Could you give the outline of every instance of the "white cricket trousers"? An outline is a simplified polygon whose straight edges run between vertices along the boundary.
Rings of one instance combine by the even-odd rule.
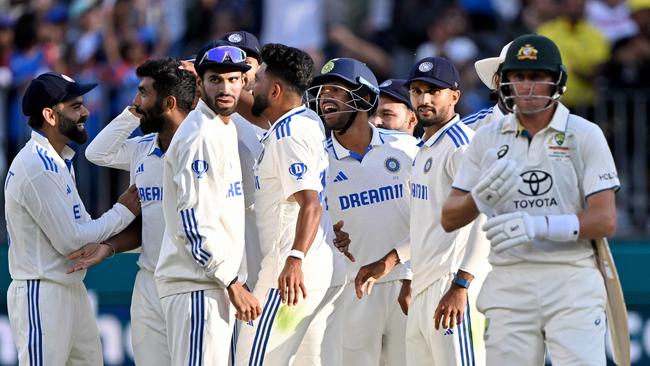
[[[41,280],[12,280],[7,292],[7,299],[9,318],[13,337],[17,348],[19,365],[40,366],[47,365],[60,366],[89,365],[103,365],[103,355],[96,320],[83,282],[67,285]]]
[[[408,366],[481,366],[485,365],[485,351],[480,338],[485,321],[475,308],[477,294],[481,286],[480,280],[476,279],[472,282],[468,293],[469,299],[466,311],[461,323],[453,328],[436,330],[434,326],[434,314],[440,300],[450,287],[454,275],[450,273],[437,280],[426,289],[413,297],[408,313],[406,336],[406,357]]]
[[[347,284],[342,295],[345,302],[344,325],[345,340],[343,344],[343,364],[357,366],[376,366],[380,365],[401,366],[406,363],[405,346],[406,323],[407,318],[401,309],[397,300],[401,289],[402,282],[398,280],[375,284],[370,295],[365,295],[360,301],[356,296],[354,283]]]
[[[135,364],[139,366],[169,366],[172,364],[167,337],[164,314],[162,308],[161,302],[157,290],[153,273],[144,269],[140,269],[136,276],[132,297],[132,301],[130,310],[131,320],[131,329],[132,335],[131,339]]]
[[[344,309],[341,297],[343,286],[332,287],[328,289],[307,290],[307,299],[300,298],[298,305],[290,307],[282,303],[278,289],[257,287],[253,292],[263,305],[262,315],[252,322],[243,323],[238,338],[235,357],[237,366],[291,366],[337,366],[342,365],[342,354],[343,332],[342,317]]]
[[[559,265],[523,263],[509,266],[493,266],[492,272],[488,275],[479,296],[478,309],[486,315],[485,341],[487,352],[487,364],[496,366],[521,365],[544,365],[545,345],[554,365],[606,365],[605,346],[606,318],[605,312],[606,294],[602,274],[594,267],[580,267],[569,265]]]
[[[207,366],[228,366],[231,338],[235,311],[231,304],[225,289],[207,289],[162,297],[161,302],[167,328],[167,335],[172,365]]]

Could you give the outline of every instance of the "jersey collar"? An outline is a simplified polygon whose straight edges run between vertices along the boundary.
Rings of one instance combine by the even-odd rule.
[[[559,132],[565,132],[566,130],[568,118],[570,113],[567,107],[566,107],[561,103],[559,101],[557,107],[549,124],[546,128],[551,128]],[[511,113],[506,115],[501,129],[501,133],[505,133],[510,132],[517,133],[519,128],[519,122],[517,117],[515,113]]]
[[[199,100],[195,108],[208,116],[208,118],[212,119],[217,117],[217,114],[202,100],[204,99],[199,99]]]
[[[158,135],[156,132],[156,136],[152,141],[152,143],[148,153],[148,156],[155,155],[160,158],[164,157],[164,152],[160,149],[158,141]]]
[[[294,108],[290,110],[284,114],[274,122],[272,126],[265,134],[260,141],[264,141],[269,137],[267,136],[271,136],[280,124],[279,122],[284,121],[282,120],[288,119],[297,114],[304,112],[307,108],[303,105]]]
[[[455,125],[460,122],[460,117],[457,113],[454,117],[428,139],[428,140],[424,141],[423,145],[429,147],[431,147],[438,142],[447,131],[447,130]]]
[[[353,158],[360,161],[362,157],[355,153],[347,149],[340,144],[336,137],[334,133],[332,133],[331,140],[332,141],[331,146],[333,150],[335,158],[339,160],[349,157]],[[376,146],[384,145],[384,141],[378,129],[371,124],[369,124],[372,132],[371,140],[366,153],[371,150]]]
[[[65,145],[60,155],[58,154],[50,143],[46,136],[39,131],[35,130],[32,130],[31,138],[38,144],[48,150],[53,158],[57,159],[61,163],[65,163],[67,167],[66,161],[70,161],[74,156],[76,151],[67,145]]]

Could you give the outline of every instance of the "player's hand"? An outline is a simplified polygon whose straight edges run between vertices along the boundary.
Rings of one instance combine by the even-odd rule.
[[[493,250],[498,253],[516,246],[533,241],[535,239],[542,239],[548,237],[548,224],[545,216],[538,216],[530,215],[525,212],[519,211],[500,215],[489,219],[483,224],[483,229],[486,233],[487,238],[490,242]]]
[[[287,257],[284,268],[278,279],[278,284],[282,302],[287,304],[289,306],[297,305],[301,294],[304,299],[307,295],[304,283],[304,276],[301,268],[302,260],[294,257]]]
[[[240,282],[236,281],[236,282],[227,287],[227,289],[230,301],[236,309],[235,317],[240,320],[246,322],[254,320],[262,314],[262,310],[256,297],[245,288]]]
[[[103,244],[91,243],[84,246],[68,255],[68,260],[79,260],[65,271],[68,274],[89,268],[101,262],[114,254],[113,250],[109,244]]]
[[[512,193],[516,191],[519,178],[519,170],[516,161],[505,159],[497,159],[497,153],[495,149],[488,149],[485,153],[480,163],[481,167],[489,167],[486,172],[481,177],[479,181],[471,191],[471,195],[480,211],[488,216],[492,216],[491,214],[495,207],[506,201]]]
[[[388,273],[400,262],[396,250],[393,250],[379,260],[361,267],[358,272],[355,279],[355,289],[357,297],[361,300],[364,290],[369,295],[371,294],[372,288],[376,281]]]
[[[443,329],[453,328],[455,326],[460,324],[467,308],[467,289],[453,284],[441,299],[434,313],[434,325],[436,330],[440,329],[441,325]]]
[[[351,262],[355,262],[355,258],[349,251],[349,246],[351,243],[348,233],[342,230],[342,228],[344,225],[344,221],[340,220],[335,224],[334,223],[333,228],[335,235],[334,244],[338,250],[344,254]]]
[[[139,196],[135,185],[131,185],[118,199],[117,201],[126,207],[136,216],[140,214],[141,210],[141,206]]]
[[[408,310],[412,299],[411,292],[411,280],[402,280],[402,284],[398,298],[398,302],[402,311],[406,315],[408,315]]]

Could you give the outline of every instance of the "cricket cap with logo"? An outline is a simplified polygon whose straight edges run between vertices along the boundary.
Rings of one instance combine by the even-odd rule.
[[[251,66],[245,63],[246,53],[243,49],[232,45],[232,44],[223,40],[213,40],[205,43],[197,53],[194,62],[195,69],[199,75],[203,75],[204,71],[210,68],[217,68],[229,69],[244,72],[248,71],[251,67]]]
[[[404,85],[407,80],[401,79],[387,79],[379,85],[380,92],[380,96],[385,96],[390,98],[398,102],[405,104],[409,108],[413,108],[411,107],[409,91]]]
[[[81,84],[66,75],[53,72],[47,72],[39,76],[31,81],[22,99],[22,108],[23,114],[29,117],[40,114],[44,108],[50,108],[59,103],[67,101],[85,94],[97,86],[97,83],[85,84]]]
[[[246,51],[247,55],[256,58],[261,63],[261,47],[260,43],[258,39],[254,34],[244,31],[227,32],[222,38],[222,40],[227,42],[234,46],[238,47]]]
[[[450,60],[442,57],[427,57],[417,62],[411,69],[408,78],[404,85],[408,88],[413,81],[421,81],[438,88],[445,89],[458,90],[460,86],[460,79],[459,72]]]
[[[513,40],[506,53],[501,69],[503,73],[516,70],[534,70],[549,71],[555,73],[564,72],[566,75],[566,70],[562,62],[560,51],[555,43],[550,39],[544,36],[535,34],[528,34],[519,37]]]

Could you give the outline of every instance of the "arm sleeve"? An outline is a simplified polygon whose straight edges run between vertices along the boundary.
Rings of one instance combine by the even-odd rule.
[[[312,190],[318,192],[322,192],[323,188],[319,163],[320,152],[316,149],[323,149],[322,142],[314,141],[304,137],[292,135],[278,141],[276,151],[276,160],[278,163],[277,170],[282,186],[283,194],[286,200],[297,192],[305,190]]]
[[[185,247],[199,266],[203,269],[208,277],[213,278],[222,286],[226,287],[236,276],[240,263],[226,263],[233,245],[225,245],[221,241],[225,239],[229,240],[223,230],[218,224],[224,200],[227,194],[227,188],[224,179],[224,167],[223,148],[218,139],[197,134],[167,154],[174,160],[171,165],[178,200],[177,205],[177,211],[180,216],[179,227],[175,228],[178,237],[184,238]]]
[[[486,220],[486,215],[480,214],[473,222],[471,226],[467,244],[466,245],[465,253],[461,263],[459,269],[469,273],[476,277],[481,277],[485,275],[487,270],[487,260],[490,250],[490,246],[482,227]]]
[[[598,127],[594,126],[593,130],[581,142],[580,148],[582,161],[584,162],[584,172],[582,184],[585,197],[601,191],[611,189],[618,190],[620,184],[613,158],[606,140],[602,132]]]
[[[478,139],[474,138],[466,149],[451,160],[459,159],[459,162],[452,164],[447,168],[450,173],[453,180],[452,187],[469,193],[479,180],[481,172],[480,161],[481,161],[483,152],[479,145]]]
[[[85,155],[88,160],[97,165],[129,171],[131,158],[138,143],[138,138],[130,139],[128,138],[139,125],[139,120],[126,107],[125,110],[112,121],[103,129],[99,133],[90,143],[85,150]]]
[[[123,204],[117,203],[109,210],[97,219],[84,222],[80,222],[75,218],[90,217],[87,213],[74,210],[85,210],[84,206],[72,199],[72,195],[66,193],[66,189],[61,184],[53,175],[45,172],[39,174],[30,181],[26,182],[24,200],[25,207],[41,228],[48,238],[55,249],[62,255],[67,255],[88,243],[95,243],[103,241],[120,232],[124,229],[134,220],[135,216]]]

